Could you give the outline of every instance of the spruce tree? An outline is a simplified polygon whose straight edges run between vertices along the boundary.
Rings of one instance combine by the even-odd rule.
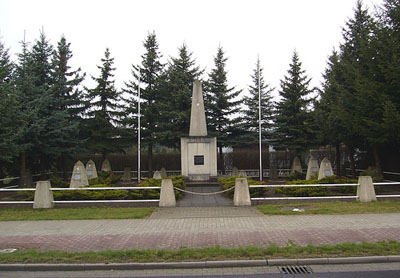
[[[10,59],[9,54],[2,41],[0,41],[0,116],[0,168],[2,163],[9,162],[18,155],[18,146],[16,142],[16,138],[18,127],[15,123],[15,119],[17,111],[17,107],[18,103],[16,101],[14,89],[14,66]]]
[[[80,74],[81,69],[79,68],[72,72],[69,62],[73,55],[70,49],[70,43],[67,42],[64,36],[62,36],[52,57],[52,70],[51,74],[52,80],[51,94],[58,100],[54,108],[55,111],[63,111],[66,118],[66,124],[63,128],[63,135],[60,139],[60,158],[65,180],[67,177],[67,169],[65,163],[65,159],[80,150],[82,150],[83,145],[83,141],[80,137],[80,134],[82,122],[82,116],[87,106],[84,100],[83,92],[79,87],[85,76]]]
[[[101,153],[104,160],[107,154],[113,152],[123,152],[122,147],[119,143],[120,139],[120,129],[122,113],[120,100],[120,93],[115,87],[115,83],[113,71],[116,69],[113,66],[115,60],[111,56],[109,49],[107,47],[104,56],[101,60],[101,65],[96,67],[101,71],[98,77],[92,77],[96,84],[96,87],[87,90],[88,98],[90,102],[87,115],[89,116],[87,123],[87,148],[93,152]]]
[[[264,82],[263,69],[260,64],[260,60],[257,58],[256,66],[251,77],[253,83],[248,88],[249,96],[243,96],[243,103],[245,106],[243,110],[242,123],[242,127],[246,133],[246,134],[242,140],[243,144],[252,145],[257,144],[259,139],[259,89],[260,87],[261,101],[261,115],[262,137],[263,140],[267,139],[272,129],[272,123],[273,111],[274,109],[271,94],[273,90],[269,85]]]
[[[278,140],[278,146],[282,148],[294,151],[298,154],[310,148],[311,138],[311,121],[309,113],[309,106],[311,99],[308,95],[312,92],[309,87],[310,80],[305,74],[305,70],[302,69],[302,64],[299,60],[298,53],[294,51],[291,64],[287,74],[281,82],[281,88],[279,92],[281,99],[276,106],[275,126],[276,124],[275,135]]]
[[[241,92],[241,90],[235,90],[235,87],[228,87],[226,64],[227,59],[221,46],[217,48],[217,53],[214,59],[214,67],[209,74],[208,79],[206,83],[204,100],[205,104],[208,131],[210,135],[217,137],[217,143],[219,151],[220,160],[219,168],[224,172],[225,167],[223,161],[223,147],[231,146],[235,144],[235,131],[238,127],[239,122],[239,118],[234,116],[240,112],[240,101],[235,99]]]
[[[137,98],[139,75],[140,73],[141,107],[141,143],[147,148],[148,164],[148,169],[149,177],[152,177],[153,165],[152,156],[153,158],[153,147],[161,141],[160,130],[161,117],[159,111],[162,106],[161,88],[160,85],[164,67],[160,60],[162,56],[160,53],[156,35],[154,32],[148,34],[143,44],[146,50],[145,54],[141,56],[142,60],[141,64],[136,66],[133,64],[132,69],[133,80],[127,82],[125,91],[131,94],[127,111],[131,116],[130,125],[137,127]]]
[[[192,57],[193,54],[188,50],[186,45],[184,44],[178,49],[179,54],[176,58],[172,57],[168,64],[168,68],[162,80],[161,88],[162,92],[162,98],[161,103],[162,109],[160,109],[162,124],[161,128],[162,130],[163,145],[179,149],[180,137],[187,136],[189,132],[192,89],[194,80],[199,79],[202,72],[198,66],[196,66],[196,62]]]

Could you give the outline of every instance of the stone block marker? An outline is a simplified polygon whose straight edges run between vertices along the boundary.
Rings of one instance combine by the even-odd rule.
[[[89,160],[86,165],[86,174],[88,179],[93,179],[98,177],[96,166],[93,160]]]
[[[131,174],[131,169],[129,167],[125,167],[127,168],[124,168],[123,181],[124,182],[131,182],[132,175]]]
[[[105,159],[102,164],[101,171],[105,172],[109,172],[113,171],[111,169],[110,163],[108,159]]]
[[[158,171],[155,171],[153,175],[153,179],[162,179],[161,173],[157,170]]]
[[[319,168],[318,161],[315,157],[311,156],[309,160],[308,165],[306,177],[306,180],[310,180],[312,176],[317,175],[319,172]]]
[[[359,198],[358,200],[361,202],[368,202],[375,201],[377,200],[375,192],[372,178],[369,176],[359,176],[358,181],[357,191],[357,195]]]
[[[55,207],[53,202],[54,200],[52,191],[50,190],[51,186],[50,181],[38,181],[36,184],[36,188],[34,198],[34,202],[33,207],[34,209],[45,208],[51,208]]]
[[[176,206],[176,202],[173,185],[172,180],[173,179],[163,179],[161,183],[161,189],[160,196],[159,207],[174,207]]]
[[[320,180],[326,177],[328,177],[334,175],[333,168],[332,170],[331,162],[325,157],[321,162],[321,163],[318,174],[318,180]]]
[[[302,169],[301,162],[299,158],[299,157],[296,156],[293,160],[291,168],[291,170],[290,174],[294,174],[296,172],[302,173]]]
[[[71,178],[70,184],[70,188],[77,188],[87,186],[89,185],[85,167],[81,161],[79,161],[74,165],[73,172]]]
[[[247,177],[247,174],[245,170],[240,170],[238,174],[239,177]]]
[[[235,167],[233,167],[231,176],[239,176],[239,173],[237,168]]]
[[[161,168],[160,172],[161,176],[163,179],[168,177],[167,176],[166,170],[163,166],[163,168]]]
[[[251,206],[251,202],[248,184],[248,182],[246,178],[237,178],[235,181],[234,197],[233,200],[234,206]]]
[[[271,166],[269,170],[269,178],[273,180],[274,179],[278,179],[278,174],[277,167],[275,166]]]

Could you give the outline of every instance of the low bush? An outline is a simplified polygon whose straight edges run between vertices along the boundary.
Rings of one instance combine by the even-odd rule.
[[[355,194],[356,190],[356,186],[352,187],[334,187],[336,188],[328,187],[310,187],[288,188],[282,187],[274,189],[276,192],[283,194],[287,196],[308,197],[319,196],[325,196],[333,194],[336,192],[346,194]],[[333,176],[326,177],[320,180],[315,177],[309,180],[293,180],[286,183],[290,185],[313,184],[340,184],[357,183],[357,180],[347,178],[343,177],[339,177],[332,175]]]
[[[89,190],[53,191],[53,195],[55,200],[59,201],[64,200],[136,200],[159,199],[160,195],[160,189],[150,189],[148,190]],[[146,187],[161,186],[161,179],[154,179],[150,178],[142,181],[139,186],[142,187]],[[183,189],[187,188],[183,176],[177,176],[171,178],[174,186]],[[23,191],[18,194],[19,199],[22,199],[28,201],[32,201],[34,197],[34,192],[30,191],[24,192]],[[110,187],[110,184],[93,184],[88,187]],[[182,192],[175,190],[175,195],[177,200],[181,199],[183,195]]]
[[[223,190],[225,190],[234,187],[236,178],[242,178],[244,177],[233,176],[232,177],[222,178],[218,178],[218,182],[220,183]],[[250,197],[264,197],[267,190],[268,189],[262,188],[255,188],[250,191]],[[247,178],[249,187],[251,185],[259,185],[264,183],[260,181],[256,181],[250,178]],[[226,193],[226,194],[229,198],[233,199],[234,191],[235,190],[231,190]]]
[[[301,172],[297,172],[297,171],[293,173],[286,177],[289,181],[300,180],[304,180],[306,178],[306,174]]]

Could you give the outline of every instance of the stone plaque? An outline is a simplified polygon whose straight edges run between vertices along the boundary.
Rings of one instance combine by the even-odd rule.
[[[194,165],[204,165],[204,156],[202,155],[195,155],[194,158]]]
[[[74,176],[74,180],[81,180],[81,174],[75,174]]]

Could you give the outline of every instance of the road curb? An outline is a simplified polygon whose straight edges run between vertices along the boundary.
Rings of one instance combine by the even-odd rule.
[[[338,264],[352,264],[375,263],[383,263],[400,262],[400,255],[396,255],[392,256],[378,256],[356,257],[326,258],[285,259],[244,260],[212,261],[186,262],[143,263],[122,263],[100,264],[0,264],[0,271],[72,271],[95,270],[137,270],[160,269],[173,269],[196,268],[212,268],[235,267],[246,267],[269,266],[302,265]]]

